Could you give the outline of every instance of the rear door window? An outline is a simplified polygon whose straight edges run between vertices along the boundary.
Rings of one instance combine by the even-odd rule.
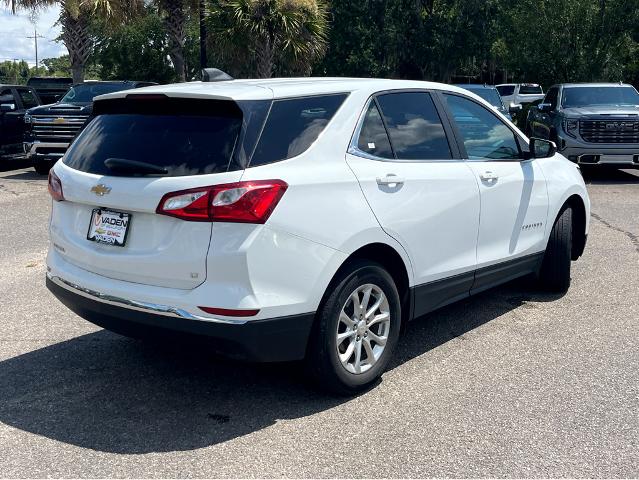
[[[19,94],[23,104],[23,108],[28,109],[39,105],[39,104],[33,92],[29,89],[21,88],[17,90]]]
[[[397,159],[414,160],[451,159],[452,155],[442,123],[430,94],[423,92],[402,92],[379,95],[377,100],[381,109],[395,155]]]
[[[273,103],[262,133],[250,163],[251,166],[257,166],[291,158],[301,154],[309,148],[328,124],[347,96],[347,94],[332,94],[328,95],[275,100]]]
[[[358,141],[358,149],[363,152],[382,158],[391,159],[394,157],[390,142],[379,111],[375,102],[371,101],[362,124]]]
[[[96,102],[95,110],[98,114],[84,129],[68,151],[64,161],[69,167],[92,174],[135,176],[129,172],[115,171],[104,163],[109,159],[144,163],[167,170],[163,176],[179,176],[208,174],[228,171],[242,124],[242,112],[235,102],[215,100],[195,100],[181,99],[177,101],[143,102],[112,101]]]

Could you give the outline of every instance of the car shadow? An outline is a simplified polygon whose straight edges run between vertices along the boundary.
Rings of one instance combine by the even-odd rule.
[[[0,422],[21,430],[69,444],[104,452],[132,454],[192,450],[224,442],[271,426],[279,420],[300,418],[327,410],[351,399],[323,394],[304,383],[301,364],[243,364],[214,357],[201,347],[169,346],[130,340],[103,330],[52,345],[0,362]],[[518,282],[452,305],[411,323],[401,340],[390,368],[394,369],[530,301],[549,301],[558,297],[527,293]]]
[[[589,168],[582,165],[581,169],[584,180],[587,185],[631,184],[639,184],[639,169],[633,170],[622,170],[609,167],[595,167]]]
[[[6,175],[2,175],[2,179],[22,180],[29,181],[40,181],[47,182],[48,177],[45,175],[41,175],[37,173],[33,170],[29,170],[27,171],[22,171],[18,173]]]
[[[27,168],[31,166],[31,162],[25,158],[12,158],[0,157],[0,172],[10,171],[15,170]]]

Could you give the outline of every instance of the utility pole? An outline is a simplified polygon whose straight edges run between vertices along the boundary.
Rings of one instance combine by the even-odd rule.
[[[40,35],[37,34],[37,30],[34,26],[34,36],[28,36],[25,38],[34,39],[35,47],[35,58],[36,76],[38,73],[39,64],[38,57],[38,38],[44,38],[44,36]]]

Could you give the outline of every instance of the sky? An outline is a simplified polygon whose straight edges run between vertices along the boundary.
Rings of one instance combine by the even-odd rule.
[[[33,66],[35,65],[35,53],[34,40],[25,37],[34,35],[34,24],[29,20],[29,11],[19,10],[15,16],[3,2],[0,8],[0,62],[6,60],[23,59]],[[60,26],[54,26],[59,14],[59,5],[40,10],[35,24],[38,34],[45,37],[38,39],[38,59],[57,57],[67,53],[65,47],[60,43],[54,42],[60,33]]]

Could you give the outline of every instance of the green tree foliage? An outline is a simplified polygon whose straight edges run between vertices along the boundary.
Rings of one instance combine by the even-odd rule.
[[[635,0],[519,0],[514,5],[507,4],[503,11],[505,48],[505,64],[521,78],[533,78],[547,84],[569,81],[618,81],[627,77],[627,67],[637,53],[637,38],[632,35],[639,21],[639,3]]]
[[[309,74],[314,62],[323,55],[326,47],[327,17],[326,6],[322,0],[212,0],[208,7],[208,23],[212,50],[230,66],[230,70],[237,75],[246,75],[268,78],[274,75],[290,75]]]
[[[29,67],[29,65],[23,60],[21,61],[6,61],[0,62],[0,83],[9,84],[16,84],[21,85],[25,83],[35,70]]]
[[[125,79],[168,83],[176,80],[176,73],[169,60],[169,49],[162,18],[151,7],[147,7],[146,14],[116,29],[104,24],[97,27],[95,52],[92,59],[100,79]]]

